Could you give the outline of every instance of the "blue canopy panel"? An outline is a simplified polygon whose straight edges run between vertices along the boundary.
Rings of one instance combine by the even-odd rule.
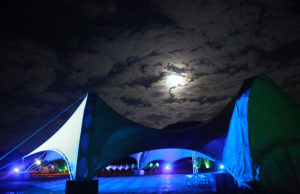
[[[241,95],[241,96],[236,102],[230,122],[229,128],[226,139],[223,152],[222,160],[224,164],[228,171],[230,171],[235,178],[239,183],[254,181],[255,179],[255,175],[256,171],[253,166],[252,158],[250,152],[249,144],[248,127],[248,121],[247,117],[248,113],[248,104],[250,89]]]
[[[47,150],[47,153],[43,160],[46,161],[50,162],[53,161],[61,159],[65,159],[60,154],[54,151],[49,150],[48,152]]]

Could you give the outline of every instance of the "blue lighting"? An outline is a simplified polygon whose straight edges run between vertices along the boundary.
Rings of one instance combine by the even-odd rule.
[[[103,177],[95,178],[99,180],[98,193],[211,193],[211,187],[193,187],[182,183],[185,179],[185,174],[162,174],[163,175],[135,176],[111,177]],[[46,181],[37,179],[33,181],[18,181],[20,180],[13,181],[4,179],[0,181],[0,185],[5,187],[4,189],[9,189],[8,192],[12,190],[16,192],[16,185],[19,193],[30,193],[33,191],[37,193],[45,193],[45,191],[52,193],[65,193],[66,184],[67,178],[62,178],[58,179],[50,179]]]
[[[15,173],[17,173],[21,170],[20,169],[16,167],[13,169]]]
[[[167,171],[171,170],[172,167],[170,163],[167,163],[165,166],[165,170],[169,170]]]
[[[219,167],[220,169],[224,169],[224,165],[222,163]]]

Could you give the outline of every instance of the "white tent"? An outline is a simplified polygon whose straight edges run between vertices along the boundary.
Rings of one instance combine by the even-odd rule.
[[[39,152],[46,151],[53,151],[60,155],[66,161],[70,174],[71,181],[75,178],[76,172],[78,152],[83,118],[85,108],[88,96],[87,95],[77,109],[63,126],[51,137],[45,142],[37,148],[25,156],[26,157]]]

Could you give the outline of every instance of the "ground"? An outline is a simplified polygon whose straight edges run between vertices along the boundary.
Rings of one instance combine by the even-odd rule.
[[[99,177],[99,193],[200,193],[202,192],[207,193],[211,191],[211,187],[207,186],[198,186],[186,185],[185,174],[163,174],[161,175],[138,176],[122,177]],[[49,179],[35,180],[27,180],[22,181],[12,180],[1,180],[0,185],[0,192],[36,192],[43,193],[41,192],[49,193],[47,192],[64,193],[65,191],[65,183],[68,178],[47,178]]]

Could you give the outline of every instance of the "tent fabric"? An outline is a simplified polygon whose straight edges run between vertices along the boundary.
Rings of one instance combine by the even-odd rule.
[[[248,131],[248,121],[247,117],[248,113],[248,104],[250,89],[243,94],[236,102],[234,110],[231,119],[225,145],[223,149],[223,160],[222,158],[223,163],[232,174],[239,183],[248,182],[255,180],[255,175],[256,169],[253,168],[252,158],[250,152],[249,146]]]
[[[55,152],[61,155],[61,157],[65,159],[70,173],[71,180],[75,179],[77,163],[78,152],[79,142],[81,131],[82,119],[88,97],[87,95],[83,101],[77,109],[63,126],[52,136],[48,140],[31,152],[24,157],[26,157],[34,154],[40,152],[50,150]]]
[[[188,157],[192,157],[192,150],[171,148],[169,149],[160,149],[152,150],[131,155],[129,156],[135,158],[138,164],[140,170],[141,169],[142,169],[149,163],[156,160],[163,160],[167,162],[171,162],[172,163],[180,159]],[[202,158],[206,158],[212,160],[214,159],[208,157],[207,156],[200,153],[198,153],[198,156]],[[144,156],[143,154],[144,152]]]
[[[262,75],[246,80],[238,93],[219,114],[207,122],[202,124],[195,123],[184,125],[184,123],[170,125],[166,130],[160,130],[144,126],[129,120],[116,112],[101,100],[97,95],[89,94],[67,122],[49,139],[30,154],[46,150],[52,150],[56,151],[69,161],[69,168],[72,174],[71,178],[78,180],[88,180],[96,176],[98,172],[109,164],[136,153],[159,149],[174,148],[192,150],[199,152],[219,162],[223,162],[227,168],[239,182],[247,182],[257,180],[261,181],[264,185],[277,191],[287,190],[288,184],[275,184],[280,180],[284,181],[284,177],[278,178],[282,175],[293,177],[299,183],[299,160],[300,130],[300,111],[299,104],[288,96],[266,76]],[[285,165],[278,165],[277,160],[286,161]],[[298,188],[297,183],[292,183],[291,188]],[[275,168],[279,169],[271,172]],[[68,142],[65,137],[69,138]]]
[[[233,107],[228,108],[207,124],[194,126],[187,128],[175,130],[169,130],[165,131],[151,128],[141,125],[129,120],[116,112],[95,95],[89,95],[84,116],[78,156],[78,161],[76,179],[79,180],[92,179],[102,169],[111,163],[119,160],[135,153],[157,149],[170,148],[179,148],[193,150],[200,152],[215,160],[220,161],[224,142],[223,138],[226,133],[229,123]],[[213,147],[220,144],[220,148]],[[232,102],[230,106],[235,105]]]
[[[173,124],[169,130],[160,130],[151,128],[141,125],[129,120],[116,112],[101,100],[97,95],[89,94],[62,128],[42,145],[28,155],[44,150],[53,150],[58,152],[70,163],[71,178],[78,180],[92,179],[102,169],[111,163],[135,153],[158,149],[171,148],[177,148],[193,150],[201,153],[217,161],[221,161],[223,148],[231,116],[236,100],[240,95],[240,92],[216,117],[204,124],[188,124],[186,128],[181,122],[180,125]],[[70,123],[76,124],[77,127],[65,133],[67,126],[71,125]],[[64,137],[69,137],[69,141],[65,142],[63,138],[58,138],[58,134],[64,133]],[[78,154],[76,159],[74,152],[69,152],[69,150],[73,151],[78,149]],[[61,146],[70,148],[59,152]],[[241,92],[245,90],[242,86]],[[74,115],[78,115],[76,120]],[[73,143],[73,147],[68,146]],[[59,148],[55,150],[53,146]],[[79,141],[79,149],[77,146]],[[70,139],[70,134],[73,134]]]
[[[263,165],[262,163],[260,175],[261,181],[265,186],[269,190],[279,192],[285,192],[289,193],[293,192],[298,194],[300,190],[299,184],[300,172],[300,168],[298,167],[300,163],[300,145],[292,145],[285,147],[281,146],[277,146],[273,149],[269,153],[265,155]]]
[[[299,185],[299,173],[300,169],[299,165],[300,157],[299,151],[300,139],[300,105],[291,98],[268,78],[264,76],[259,76],[253,82],[249,98],[248,111],[249,144],[254,164],[253,165],[262,168],[259,170],[263,173],[258,174],[259,178],[263,181],[264,185],[277,191],[285,191],[291,188],[298,188],[298,192],[300,190]],[[286,182],[291,177],[296,181],[292,181],[288,184],[280,184]]]
[[[49,162],[61,159],[64,159],[62,155],[54,151],[48,150],[50,151],[47,151],[46,155],[43,160],[43,161],[47,161]]]

